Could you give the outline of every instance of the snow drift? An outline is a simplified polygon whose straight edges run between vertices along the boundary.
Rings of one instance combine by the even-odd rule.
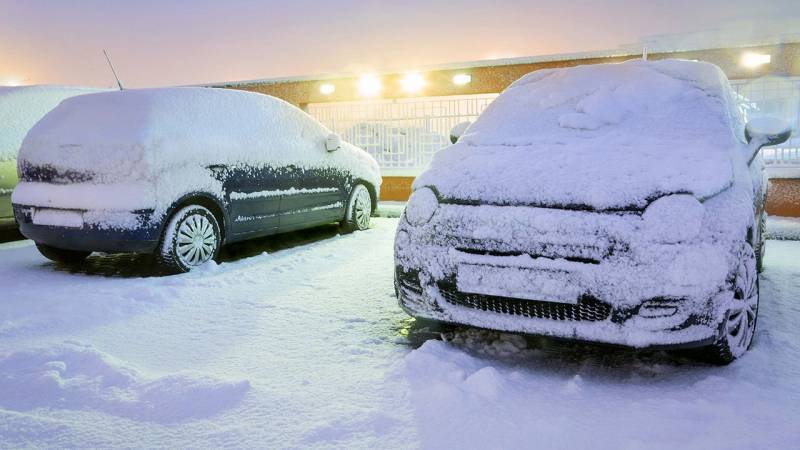
[[[16,352],[0,357],[0,407],[23,411],[42,407],[101,411],[108,414],[163,423],[168,423],[211,416],[238,403],[249,389],[248,381],[224,381],[208,375],[182,373],[156,378],[145,377],[133,368],[124,366],[90,347],[72,343],[60,346]]]

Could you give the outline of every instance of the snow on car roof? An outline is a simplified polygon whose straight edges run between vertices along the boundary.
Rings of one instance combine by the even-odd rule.
[[[21,159],[33,164],[55,164],[59,167],[72,170],[90,170],[96,173],[107,174],[118,171],[127,176],[131,169],[158,170],[192,163],[203,166],[208,164],[273,163],[299,162],[323,159],[325,140],[331,131],[298,108],[280,99],[256,93],[225,89],[180,87],[175,88],[135,89],[82,96],[65,101],[36,125],[23,144]],[[327,166],[351,166],[355,163],[338,152],[324,160]]]
[[[648,61],[637,60],[616,64],[600,64],[532,72],[515,82],[490,105],[457,143],[436,155],[429,169],[417,181],[415,186],[433,185],[446,197],[497,203],[518,203],[552,205],[584,205],[599,209],[644,205],[655,196],[673,192],[689,192],[701,197],[713,195],[729,185],[732,174],[731,150],[741,144],[742,126],[736,103],[724,74],[718,67],[707,63],[677,60]]]
[[[0,162],[15,158],[25,136],[33,125],[63,100],[73,96],[97,92],[98,89],[84,87],[45,85],[0,87],[0,122],[2,129],[0,133]]]

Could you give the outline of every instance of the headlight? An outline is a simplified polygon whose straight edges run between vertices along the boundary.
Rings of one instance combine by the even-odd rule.
[[[694,196],[686,194],[676,194],[660,198],[650,204],[643,214],[644,230],[649,240],[662,243],[677,243],[691,240],[700,233],[705,213],[705,208]]]
[[[435,213],[438,207],[438,200],[435,193],[429,188],[421,188],[414,192],[409,199],[405,212],[406,219],[412,226],[419,226],[429,222]]]

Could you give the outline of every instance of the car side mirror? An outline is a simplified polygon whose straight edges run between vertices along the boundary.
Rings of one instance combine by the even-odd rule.
[[[342,143],[341,138],[338,134],[334,133],[330,133],[326,139],[325,143],[325,147],[328,152],[332,152],[338,150],[341,146]]]
[[[765,146],[777,145],[785,142],[790,138],[792,131],[790,124],[783,120],[772,117],[763,117],[754,119],[747,123],[745,130],[745,137],[748,143],[754,143],[762,147]]]
[[[465,121],[457,124],[451,129],[450,135],[450,139],[451,143],[455,144],[458,140],[465,132],[472,123],[469,121]]]
[[[791,125],[787,121],[772,117],[763,117],[750,120],[745,127],[745,139],[754,151],[748,160],[749,165],[762,147],[776,145],[786,142],[791,137],[792,131]]]

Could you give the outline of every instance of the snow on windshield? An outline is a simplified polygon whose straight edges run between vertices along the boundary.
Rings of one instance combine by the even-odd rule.
[[[734,155],[743,146],[741,116],[727,80],[719,68],[707,63],[673,60],[650,62],[637,60],[616,64],[602,64],[536,71],[515,82],[489,106],[456,144],[437,153],[428,170],[415,181],[415,187],[434,186],[443,197],[496,204],[526,204],[552,206],[577,205],[598,209],[643,207],[659,196],[675,192],[691,193],[700,198],[713,196],[731,185]]]
[[[673,60],[650,62],[635,60],[619,64],[586,65],[568,69],[552,69],[533,72],[515,82],[488,107],[464,137],[467,144],[494,145],[570,144],[581,145],[589,139],[594,147],[601,141],[618,144],[633,144],[655,138],[689,142],[692,138],[705,135],[712,128],[723,140],[731,125],[739,131],[738,117],[727,110],[733,99],[726,78],[716,66],[707,63]]]

